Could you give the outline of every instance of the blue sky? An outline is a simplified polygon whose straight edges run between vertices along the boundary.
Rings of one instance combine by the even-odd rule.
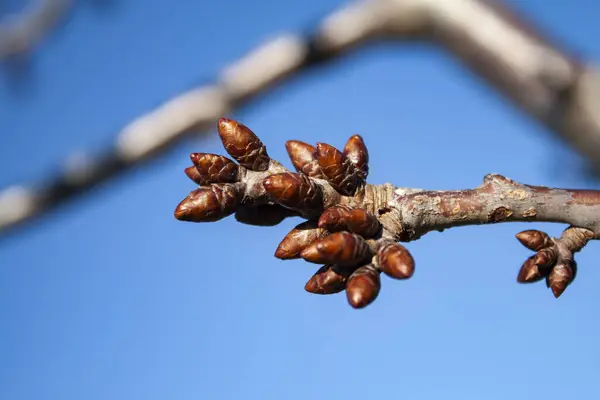
[[[565,226],[541,224],[516,224],[460,228],[432,234],[408,245],[416,260],[415,277],[402,283],[384,279],[378,301],[358,312],[348,306],[344,295],[323,297],[307,294],[302,286],[317,268],[300,261],[279,261],[272,256],[276,245],[298,221],[290,220],[274,228],[249,227],[228,219],[208,225],[176,222],[172,209],[194,186],[182,173],[191,151],[224,153],[215,132],[210,138],[187,141],[160,160],[105,185],[0,243],[0,399],[20,399],[375,399],[396,398],[419,399],[597,399],[600,392],[600,335],[599,243],[591,243],[577,258],[580,267],[577,280],[557,302],[543,284],[522,287],[514,282],[520,265],[530,254],[513,236],[525,227],[542,228],[557,235]],[[222,67],[265,40],[285,31],[302,31],[344,2],[337,0],[295,2],[226,0],[193,2],[113,0],[80,2],[66,25],[49,38],[32,57],[26,78],[16,85],[3,70],[0,81],[0,186],[48,176],[75,150],[92,151],[110,144],[120,127],[174,95],[212,77]],[[597,187],[577,176],[577,159],[550,139],[546,131],[522,115],[447,54],[427,46],[385,44],[366,49],[280,87],[264,99],[232,115],[259,134],[273,157],[287,163],[284,140],[325,141],[340,147],[354,132],[363,135],[372,154],[370,182],[436,189],[476,187],[486,173],[496,172],[529,184],[570,187]],[[513,1],[521,10],[586,57],[600,59],[599,3],[589,0],[575,3],[540,0]]]

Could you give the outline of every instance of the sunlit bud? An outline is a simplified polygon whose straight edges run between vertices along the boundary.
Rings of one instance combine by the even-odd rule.
[[[550,269],[538,266],[535,262],[535,256],[531,256],[524,262],[519,272],[517,279],[518,283],[532,283],[542,280],[548,273]]]
[[[298,225],[287,234],[276,249],[275,256],[280,259],[290,259],[299,258],[302,251],[310,244],[324,236],[325,233],[323,229],[318,228],[316,222],[312,221],[307,221]]]
[[[285,173],[275,174],[268,177],[263,181],[263,185],[266,190],[278,204],[291,209],[302,211],[317,211],[321,209],[323,200],[321,188],[307,177],[301,174],[287,172]]]
[[[357,265],[366,261],[373,255],[368,243],[360,236],[347,232],[337,232],[318,240],[307,247],[301,253],[301,257],[307,261],[315,263],[332,264],[336,264],[342,266],[348,266]]]
[[[574,261],[571,263],[564,263],[558,264],[553,267],[549,275],[547,276],[546,281],[547,286],[551,289],[555,298],[558,298],[574,280],[576,275],[576,264]]]
[[[547,247],[552,244],[550,237],[545,233],[541,231],[537,230],[527,230],[521,232],[516,235],[517,239],[527,248],[534,251],[538,251],[545,247]]]
[[[190,158],[198,171],[201,178],[199,183],[201,186],[213,183],[232,183],[237,181],[238,175],[238,166],[233,161],[226,157],[220,155],[204,153],[191,153]]]
[[[362,182],[358,174],[358,170],[353,165],[341,152],[334,147],[324,143],[317,143],[317,158],[323,174],[334,189],[341,194],[349,196],[354,195],[357,189],[361,186]]]
[[[231,214],[235,211],[240,196],[238,188],[231,184],[213,184],[215,185],[201,187],[191,192],[177,207],[175,211],[175,217],[179,220],[193,222],[213,222],[221,219]]]
[[[373,214],[362,208],[355,208],[343,205],[338,205],[326,209],[321,215],[319,219],[319,227],[327,230],[330,232],[347,231],[358,234],[364,237],[371,237],[378,233],[381,227],[379,222]]]
[[[218,132],[226,151],[242,166],[254,171],[264,171],[268,169],[270,160],[266,148],[259,138],[246,126],[236,121],[224,118],[221,118],[218,123]]]
[[[316,159],[316,148],[306,143],[295,140],[290,140],[286,142],[286,149],[291,160],[296,170],[310,177],[323,179],[325,178]]]
[[[185,168],[184,172],[188,177],[190,179],[199,185],[202,185],[203,180],[202,177],[195,166],[192,166]]]
[[[380,280],[380,272],[371,264],[359,268],[349,277],[346,286],[347,299],[350,305],[354,308],[364,308],[375,300],[379,294],[381,285]]]
[[[366,180],[369,170],[368,164],[369,158],[368,151],[363,139],[360,135],[353,135],[348,141],[345,146],[343,154],[350,160],[350,162],[354,165],[358,172],[360,177],[363,181]]]
[[[390,243],[380,248],[378,252],[378,261],[380,269],[387,275],[396,279],[406,279],[411,277],[414,273],[415,267],[415,263],[413,258],[409,251],[402,245],[398,243]]]
[[[348,277],[352,271],[351,269],[339,268],[335,266],[326,265],[320,268],[308,281],[305,286],[305,290],[311,293],[325,295],[338,293],[344,290]]]

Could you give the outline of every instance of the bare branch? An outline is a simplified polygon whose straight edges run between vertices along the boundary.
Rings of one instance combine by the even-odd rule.
[[[133,121],[121,131],[114,147],[99,155],[87,157],[83,163],[72,164],[56,177],[44,179],[49,184],[38,187],[16,186],[0,192],[0,231],[13,227],[42,213],[133,167],[155,158],[188,135],[200,131],[206,132],[219,117],[265,93],[275,84],[291,78],[317,64],[323,64],[362,45],[382,39],[413,40],[430,40],[445,47],[527,113],[550,128],[600,170],[600,83],[598,72],[593,66],[583,64],[540,36],[530,24],[521,21],[506,9],[489,0],[436,1],[432,0],[363,0],[350,4],[326,18],[317,29],[308,36],[284,35],[259,48],[224,70],[216,83],[187,92],[167,102],[157,109]]]
[[[72,4],[71,0],[31,0],[32,5],[20,14],[0,22],[0,60],[28,52],[33,47],[49,32],[66,13]]]
[[[374,301],[380,290],[380,271],[395,279],[409,279],[414,272],[415,263],[408,250],[396,241],[412,241],[431,231],[441,231],[454,227],[516,221],[558,222],[572,225],[558,238],[551,238],[543,232],[531,230],[517,233],[518,241],[537,253],[524,263],[516,279],[523,284],[544,279],[558,298],[575,278],[577,267],[573,256],[592,239],[600,239],[600,191],[559,189],[521,184],[497,174],[487,174],[482,185],[474,189],[438,191],[394,187],[390,184],[378,185],[366,184],[369,153],[361,136],[355,135],[349,139],[343,152],[321,142],[315,147],[297,140],[287,141],[286,148],[297,173],[293,173],[268,156],[266,147],[250,129],[238,122],[222,118],[218,123],[219,134],[226,150],[240,165],[224,157],[210,154],[192,153],[191,157],[196,173],[185,172],[199,187],[190,193],[175,209],[175,218],[190,222],[214,222],[235,213],[238,221],[254,225],[276,225],[288,216],[300,216],[309,220],[297,226],[285,236],[275,252],[275,257],[282,259],[302,258],[309,263],[326,264],[304,285],[307,291],[318,294],[331,294],[346,290],[349,303],[356,308],[362,308]],[[238,218],[240,210],[244,216],[252,214],[253,218]],[[354,180],[360,170],[361,181]],[[352,182],[348,186],[339,182]]]

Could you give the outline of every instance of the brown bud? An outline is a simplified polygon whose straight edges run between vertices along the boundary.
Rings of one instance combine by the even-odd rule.
[[[238,187],[230,184],[212,184],[214,185],[201,187],[191,192],[177,207],[175,211],[175,218],[182,221],[197,222],[213,222],[221,219],[231,214],[235,211],[240,196]]]
[[[538,281],[542,279],[548,275],[549,270],[543,267],[539,267],[535,262],[535,256],[531,256],[524,262],[518,274],[517,282],[522,283],[533,283]]]
[[[280,243],[275,253],[275,257],[282,259],[290,259],[299,258],[302,251],[309,245],[315,241],[323,237],[325,233],[322,229],[318,228],[316,222],[312,221],[307,221],[298,225],[288,233]]]
[[[341,152],[334,147],[324,143],[317,143],[317,158],[323,174],[334,189],[341,194],[349,196],[353,196],[362,183],[356,168],[353,165]]]
[[[274,226],[282,222],[285,218],[297,215],[296,213],[281,206],[277,205],[258,205],[257,206],[245,205],[240,206],[235,213],[235,217],[237,221],[245,224],[257,226]]]
[[[326,265],[320,268],[308,281],[305,286],[305,291],[316,294],[323,294],[323,295],[339,293],[345,289],[346,283],[348,276],[352,273],[352,269],[339,268],[335,266]]]
[[[192,166],[185,168],[184,172],[188,177],[190,179],[199,185],[202,185],[203,179],[202,177],[195,166]]]
[[[573,260],[572,262],[568,262],[557,264],[546,278],[546,284],[552,291],[555,298],[558,298],[573,281],[575,279],[577,266]]]
[[[218,123],[218,131],[226,151],[242,166],[254,171],[264,171],[268,169],[270,160],[266,148],[259,138],[246,126],[236,121],[224,118],[221,118]]]
[[[516,235],[517,239],[527,248],[534,251],[538,251],[545,247],[551,246],[552,242],[549,236],[545,233],[541,231],[537,230],[527,230],[521,232]]]
[[[341,205],[336,205],[325,210],[319,219],[319,227],[327,230],[331,232],[347,231],[358,234],[364,237],[371,237],[378,233],[380,229],[380,223],[373,214],[362,208],[357,208]]]
[[[310,177],[325,179],[316,158],[316,148],[306,143],[295,140],[290,140],[286,142],[286,149],[291,160],[296,170]]]
[[[342,266],[348,266],[357,265],[366,261],[371,257],[372,253],[368,243],[360,236],[347,232],[337,232],[318,240],[307,247],[300,253],[301,257],[307,261],[315,263],[332,264],[336,264]]]
[[[201,176],[200,184],[201,186],[213,183],[232,183],[237,181],[238,175],[238,166],[233,161],[226,157],[220,155],[204,153],[190,153],[190,158]]]
[[[361,179],[366,180],[369,170],[368,164],[369,158],[368,151],[363,139],[360,135],[353,135],[347,142],[344,149],[344,154],[356,168]]]
[[[557,256],[557,251],[555,247],[548,247],[550,248],[541,249],[535,256],[534,263],[543,268],[548,268],[552,266],[556,262]]]
[[[266,178],[263,182],[263,186],[276,202],[285,207],[301,211],[317,211],[321,209],[323,200],[321,188],[306,176],[301,174],[286,172],[287,173],[274,174]]]
[[[409,251],[402,245],[398,243],[390,243],[380,248],[378,252],[378,260],[380,269],[387,275],[392,278],[399,279],[409,279],[414,273],[415,267],[415,263],[413,258]]]
[[[364,308],[375,300],[379,293],[381,285],[380,280],[380,272],[371,264],[359,268],[349,277],[346,286],[347,299],[350,305],[354,308]]]

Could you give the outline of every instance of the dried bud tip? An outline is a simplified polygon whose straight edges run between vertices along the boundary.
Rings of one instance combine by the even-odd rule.
[[[538,281],[544,278],[548,273],[543,273],[539,266],[535,264],[535,256],[531,256],[524,262],[518,274],[517,282],[522,283],[533,283]]]
[[[358,268],[348,279],[346,286],[346,291],[348,303],[354,308],[357,309],[363,308],[372,303],[378,296],[380,289],[380,277],[379,272],[371,265]]]
[[[517,239],[527,248],[534,251],[538,251],[545,247],[547,247],[552,244],[549,236],[545,233],[541,231],[537,230],[527,230],[521,232],[516,235]]]
[[[186,167],[184,171],[188,178],[192,180],[194,182],[199,185],[203,185],[203,181],[202,177],[195,166]]]
[[[402,245],[398,243],[390,243],[380,248],[378,252],[378,261],[380,269],[388,276],[395,279],[408,279],[414,274],[415,268],[415,263],[413,258],[409,251]]]
[[[264,171],[268,169],[270,160],[265,146],[255,134],[246,126],[236,121],[224,118],[221,118],[218,123],[218,132],[226,151],[237,161],[244,167],[254,171]]]

